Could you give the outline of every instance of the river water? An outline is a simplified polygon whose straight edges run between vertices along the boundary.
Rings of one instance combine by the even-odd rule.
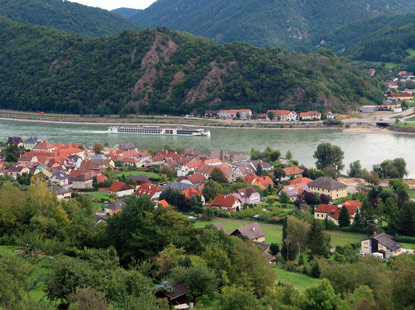
[[[90,145],[107,142],[112,145],[128,140],[133,141],[138,146],[139,150],[160,149],[167,145],[172,146],[194,147],[203,152],[221,149],[227,150],[232,153],[242,152],[249,155],[251,148],[264,149],[267,145],[280,150],[284,155],[287,150],[291,150],[295,159],[307,166],[313,167],[315,162],[313,154],[318,144],[324,142],[329,142],[340,146],[345,154],[346,171],[350,162],[360,160],[364,168],[371,169],[373,164],[379,163],[386,159],[401,157],[405,158],[410,178],[415,178],[415,135],[363,133],[345,133],[333,130],[268,130],[246,129],[210,129],[212,137],[142,136],[136,135],[110,134],[106,133],[107,126],[38,123],[7,121],[0,120],[0,141],[4,141],[10,136],[20,136],[24,138],[36,135],[44,136],[51,142],[65,142],[84,143]]]

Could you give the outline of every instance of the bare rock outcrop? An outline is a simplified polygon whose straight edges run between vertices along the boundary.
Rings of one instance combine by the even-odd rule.
[[[218,83],[221,87],[223,85],[222,76],[223,75],[227,74],[226,66],[220,67],[216,61],[212,61],[210,64],[211,69],[208,73],[199,84],[197,87],[191,89],[188,93],[186,97],[186,101],[192,103],[196,101],[205,99],[211,95],[207,89],[214,83]],[[236,62],[229,62],[228,65],[234,64]]]
[[[156,79],[158,73],[157,66],[161,60],[165,63],[170,61],[171,56],[178,50],[178,45],[169,38],[164,37],[162,33],[157,33],[153,44],[150,50],[146,54],[143,59],[141,63],[141,68],[144,72],[139,80],[137,81],[132,90],[132,94],[135,95],[141,93],[145,93],[143,97],[136,103],[143,103],[148,104],[148,93],[153,90],[153,85]]]

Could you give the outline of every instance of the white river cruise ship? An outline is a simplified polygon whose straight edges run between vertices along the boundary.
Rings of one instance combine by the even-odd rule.
[[[205,129],[185,128],[164,128],[157,126],[147,126],[127,127],[123,127],[113,126],[108,128],[107,132],[115,134],[125,134],[148,135],[156,135],[179,136],[203,136],[210,137],[211,134],[209,130]]]

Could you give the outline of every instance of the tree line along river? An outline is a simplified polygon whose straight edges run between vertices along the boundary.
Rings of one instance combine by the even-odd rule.
[[[119,134],[107,134],[107,126],[66,124],[55,124],[9,121],[0,120],[0,141],[4,141],[10,136],[20,136],[24,138],[32,136],[44,136],[51,142],[65,142],[84,143],[90,145],[107,142],[112,145],[128,140],[134,142],[140,150],[159,149],[167,145],[174,147],[180,146],[187,147],[193,147],[203,152],[221,149],[227,150],[232,153],[244,153],[249,155],[251,148],[264,150],[267,145],[280,150],[283,155],[287,150],[291,150],[295,159],[307,166],[314,166],[313,154],[318,144],[324,142],[328,142],[340,146],[345,154],[344,162],[347,170],[349,163],[356,160],[360,160],[364,168],[371,169],[373,164],[377,164],[386,159],[401,157],[407,161],[408,178],[415,178],[415,135],[372,133],[346,133],[335,130],[314,130],[310,129],[298,130],[276,130],[211,128],[211,137],[148,136]]]

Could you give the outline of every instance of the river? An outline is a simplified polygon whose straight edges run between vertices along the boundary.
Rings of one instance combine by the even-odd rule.
[[[291,150],[294,158],[303,164],[310,167],[314,166],[313,154],[318,144],[324,142],[329,142],[340,146],[345,154],[346,171],[350,162],[360,160],[364,168],[371,169],[373,164],[379,163],[386,159],[392,159],[398,157],[404,157],[407,163],[408,177],[415,178],[415,135],[364,133],[345,133],[333,130],[269,130],[247,129],[211,129],[212,137],[188,137],[148,136],[113,134],[106,133],[106,126],[62,124],[53,124],[7,121],[0,120],[0,141],[5,141],[10,136],[20,136],[24,138],[36,135],[44,136],[51,142],[66,142],[84,143],[90,145],[107,142],[112,145],[128,140],[133,141],[140,150],[159,149],[167,145],[173,146],[194,147],[204,153],[212,150],[225,149],[232,153],[242,152],[249,155],[251,148],[264,149],[267,145],[280,150],[283,155],[287,150]]]

